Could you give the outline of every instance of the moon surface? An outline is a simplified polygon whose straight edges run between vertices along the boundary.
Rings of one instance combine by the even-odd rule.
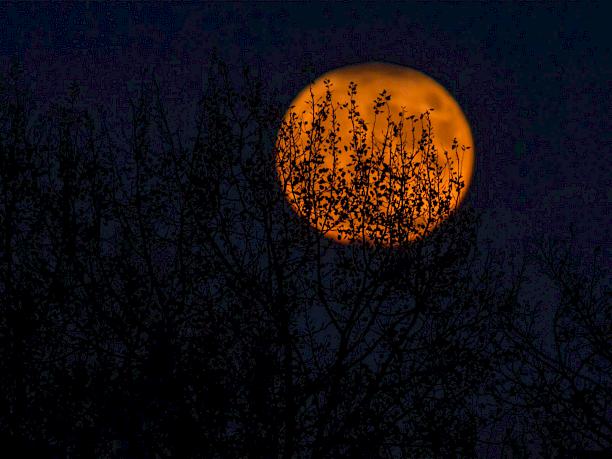
[[[293,210],[326,237],[343,244],[355,242],[380,243],[385,246],[396,246],[423,236],[440,224],[465,199],[474,171],[474,152],[472,135],[469,124],[459,105],[450,93],[432,78],[412,68],[391,64],[374,62],[338,68],[322,75],[298,94],[285,114],[276,145],[276,171],[284,193]],[[354,83],[354,111],[366,124],[355,124],[355,116],[350,116],[350,87]],[[449,206],[441,207],[441,199],[431,198],[433,188],[448,197]],[[437,187],[432,188],[431,171],[437,167]],[[427,116],[420,116],[428,110],[430,134],[425,136]],[[425,137],[431,139],[419,149],[419,140]],[[389,129],[390,124],[401,129]]]

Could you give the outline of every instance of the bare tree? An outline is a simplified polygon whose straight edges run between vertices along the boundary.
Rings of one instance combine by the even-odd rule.
[[[473,280],[467,275],[475,248],[474,217],[468,210],[452,215],[454,191],[463,185],[457,171],[451,177],[454,189],[441,187],[445,167],[434,147],[427,113],[395,126],[389,119],[388,140],[373,148],[355,104],[356,87],[348,88],[351,101],[346,107],[355,126],[362,126],[353,137],[355,152],[348,167],[360,171],[352,180],[338,181],[331,175],[344,176],[350,171],[339,165],[331,169],[324,167],[324,155],[337,156],[339,139],[333,124],[333,111],[339,109],[328,94],[312,102],[310,141],[302,146],[297,139],[304,120],[296,116],[283,120],[278,109],[269,117],[247,111],[241,119],[239,106],[230,106],[220,122],[227,137],[222,141],[229,163],[219,175],[220,212],[208,221],[207,235],[213,256],[221,264],[227,300],[233,296],[260,319],[254,327],[263,329],[273,355],[265,355],[252,371],[268,378],[266,415],[255,418],[273,420],[260,436],[274,454],[290,457],[301,451],[318,456],[362,454],[380,455],[407,454],[444,454],[445,450],[463,449],[468,455],[475,442],[477,415],[471,404],[479,390],[477,381],[487,369],[484,350],[490,317],[483,305],[471,302],[469,295]],[[354,239],[355,244],[341,245],[311,228],[322,220],[325,229],[334,229],[346,217],[362,226],[340,228],[341,238]],[[408,188],[410,179],[416,183],[411,194],[400,195],[397,191]],[[229,102],[238,105],[240,99],[225,87]],[[374,104],[383,111],[387,106],[383,94]],[[417,139],[407,141],[404,129],[414,134],[418,124]],[[358,240],[366,232],[371,244],[361,244]],[[279,170],[292,170],[290,177],[278,177]],[[256,94],[251,96],[256,109],[262,105]],[[442,219],[447,223],[434,231],[430,229]],[[326,119],[332,120],[332,129],[324,130]],[[428,236],[417,241],[411,236],[424,233]],[[302,207],[303,220],[296,212],[297,205]],[[387,186],[392,175],[396,189]],[[259,332],[245,329],[244,336]],[[251,419],[241,414],[239,423]],[[417,154],[423,159],[420,165],[414,159]],[[261,124],[247,124],[250,118]]]
[[[564,241],[545,236],[529,250],[534,270],[539,275],[536,279],[537,285],[547,289],[546,297],[538,302],[515,299],[511,306],[500,316],[506,325],[500,328],[505,338],[502,353],[510,357],[498,376],[499,387],[514,417],[520,420],[513,428],[515,444],[532,444],[531,451],[540,451],[546,457],[570,457],[581,452],[594,458],[597,452],[609,451],[612,430],[610,384],[612,329],[611,324],[610,279],[604,255],[599,248],[586,258],[571,245],[574,235],[570,233],[570,240]]]
[[[144,72],[118,119],[83,103],[77,86],[46,110],[35,105],[16,70],[0,86],[0,274],[0,376],[2,383],[0,422],[3,439],[39,456],[155,457],[160,456],[201,457],[474,457],[485,439],[481,433],[493,417],[520,419],[499,446],[527,456],[529,435],[537,435],[548,450],[607,445],[609,426],[608,290],[576,271],[559,249],[539,252],[542,265],[563,294],[556,317],[554,347],[542,349],[525,321],[535,306],[517,301],[524,284],[521,273],[508,273],[502,259],[478,245],[478,213],[456,201],[464,182],[453,162],[463,151],[458,142],[437,152],[429,114],[405,114],[397,124],[389,116],[386,92],[372,102],[387,135],[374,140],[356,105],[358,86],[347,87],[348,103],[338,105],[329,92],[312,98],[312,112],[288,117],[258,76],[245,70],[238,85],[222,62],[214,62],[204,89],[192,106],[172,107],[159,78]],[[335,116],[346,109],[354,128],[350,139],[339,138]],[[340,160],[346,140],[352,150]]]

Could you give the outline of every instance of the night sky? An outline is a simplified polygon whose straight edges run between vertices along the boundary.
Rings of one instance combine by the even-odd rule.
[[[482,247],[492,246],[513,253],[544,237],[571,241],[586,257],[594,247],[603,248],[603,261],[610,262],[611,141],[610,110],[610,83],[612,79],[612,57],[610,53],[609,12],[604,3],[393,3],[300,3],[252,2],[196,4],[154,3],[20,3],[0,5],[0,64],[4,71],[15,56],[22,63],[40,106],[66,94],[74,81],[81,85],[85,102],[126,113],[129,96],[138,90],[142,69],[153,69],[160,80],[170,107],[191,103],[204,84],[204,76],[212,56],[220,57],[239,80],[241,68],[246,65],[262,76],[272,91],[287,107],[299,91],[318,76],[341,66],[376,61],[413,67],[438,81],[455,97],[471,125],[475,146],[476,166],[467,202],[483,215],[478,239]],[[546,285],[535,282],[534,293],[547,298]],[[170,115],[181,117],[180,109]]]
[[[610,41],[606,33],[605,6],[594,4],[515,4],[478,3],[358,4],[291,3],[179,5],[138,3],[123,6],[86,3],[47,6],[29,2],[0,8],[1,37],[0,52],[4,58],[18,54],[24,59],[42,99],[66,90],[72,80],[80,81],[95,101],[121,101],[121,94],[134,83],[139,68],[152,65],[178,87],[199,88],[203,68],[213,51],[237,70],[245,64],[259,70],[288,103],[313,78],[339,66],[371,61],[382,61],[413,67],[435,78],[455,96],[471,123],[476,147],[476,169],[469,200],[486,215],[483,231],[496,245],[505,246],[551,230],[559,239],[568,237],[570,225],[574,227],[577,243],[585,249],[597,244],[609,247],[610,176],[608,162],[610,148],[609,85],[611,74]]]

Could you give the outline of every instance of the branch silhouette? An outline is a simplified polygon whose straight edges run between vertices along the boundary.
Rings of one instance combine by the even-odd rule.
[[[35,457],[475,457],[495,442],[498,458],[510,451],[528,456],[533,438],[546,456],[574,449],[610,449],[609,295],[596,268],[579,275],[562,249],[535,251],[562,297],[550,303],[555,311],[553,347],[544,351],[528,321],[537,305],[517,300],[525,284],[522,275],[507,272],[504,259],[478,245],[478,212],[455,203],[463,179],[451,165],[462,149],[457,142],[448,153],[433,149],[434,128],[427,113],[398,122],[380,120],[389,136],[377,144],[354,102],[358,87],[348,88],[353,101],[342,108],[330,97],[314,100],[312,114],[288,118],[260,78],[245,69],[238,84],[222,61],[213,61],[204,88],[191,107],[174,108],[165,95],[165,83],[145,71],[129,94],[127,109],[115,117],[86,103],[77,86],[45,109],[37,104],[18,65],[0,79],[0,375],[0,435],[3,441]],[[340,161],[342,140],[333,127],[335,110],[347,110],[354,124],[349,162]],[[388,94],[382,92],[372,105],[384,118]],[[493,420],[507,430],[504,436],[486,434]],[[298,134],[308,119],[309,141],[302,145]],[[340,242],[324,235],[332,230],[340,234]]]

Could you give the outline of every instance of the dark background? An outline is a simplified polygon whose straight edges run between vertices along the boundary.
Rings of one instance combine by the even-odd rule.
[[[211,56],[218,56],[238,78],[239,69],[246,64],[265,79],[274,93],[288,105],[297,92],[320,74],[341,66],[370,61],[382,61],[413,67],[436,79],[454,95],[470,122],[475,140],[476,168],[468,202],[484,215],[478,241],[483,248],[497,247],[511,254],[521,252],[526,244],[547,237],[573,243],[586,261],[595,247],[603,248],[602,264],[610,263],[610,125],[609,121],[611,68],[608,10],[603,3],[346,3],[225,3],[180,5],[172,3],[105,4],[96,2],[39,4],[32,3],[6,3],[0,6],[0,61],[5,71],[14,57],[20,61],[38,103],[43,106],[66,94],[74,82],[80,83],[84,103],[108,107],[119,115],[129,112],[129,96],[139,89],[141,69],[154,69],[165,89],[171,117],[182,115],[171,109],[190,102],[189,96],[201,88]],[[537,280],[531,287],[532,300],[555,301],[547,282]],[[482,457],[498,457],[499,449],[482,453]],[[113,445],[115,452],[124,447]]]
[[[413,67],[435,78],[455,96],[473,126],[477,163],[470,199],[490,216],[490,236],[501,245],[551,231],[564,238],[571,223],[575,226],[577,243],[610,245],[607,235],[611,180],[607,164],[610,146],[609,124],[611,59],[605,20],[607,9],[603,3],[413,3],[409,4],[239,3],[176,5],[172,3],[109,5],[93,2],[46,5],[27,3],[7,5],[0,9],[1,36],[0,53],[5,57],[21,55],[43,99],[65,90],[73,79],[82,82],[92,99],[117,101],[118,106],[140,67],[152,65],[177,87],[199,88],[203,69],[213,50],[237,70],[243,63],[261,70],[287,103],[314,77],[339,66],[370,61],[385,61]]]

